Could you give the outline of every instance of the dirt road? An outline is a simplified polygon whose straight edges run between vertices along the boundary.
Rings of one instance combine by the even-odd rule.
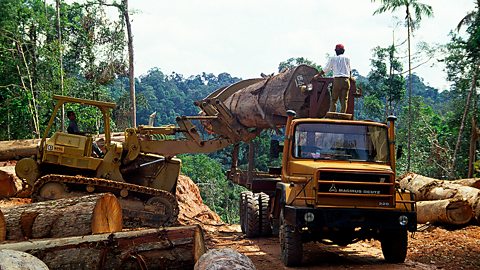
[[[409,251],[405,264],[389,264],[385,263],[378,241],[364,241],[353,244],[346,247],[330,246],[314,243],[309,243],[304,246],[305,252],[302,266],[294,269],[367,269],[371,270],[382,269],[480,269],[480,229],[476,226],[471,226],[466,228],[449,231],[433,227],[430,231],[417,232],[414,239],[410,237]],[[209,247],[214,248],[233,248],[246,255],[250,258],[258,269],[290,269],[284,267],[280,259],[280,250],[277,237],[245,239],[238,225],[219,227],[215,232],[208,233],[209,239]],[[458,239],[459,243],[451,242],[452,239]],[[466,236],[461,239],[460,235]]]

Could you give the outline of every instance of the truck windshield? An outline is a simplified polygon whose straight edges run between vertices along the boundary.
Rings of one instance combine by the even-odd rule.
[[[293,155],[297,158],[332,160],[340,160],[363,161],[385,163],[389,162],[389,150],[387,136],[387,129],[382,126],[323,123],[301,123],[296,126],[293,148]]]

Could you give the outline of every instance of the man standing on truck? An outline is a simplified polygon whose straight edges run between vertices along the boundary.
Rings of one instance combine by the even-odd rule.
[[[324,69],[320,72],[320,76],[333,70],[333,75],[334,79],[332,92],[331,95],[331,100],[330,107],[329,111],[336,112],[337,105],[336,104],[339,99],[340,99],[341,110],[340,111],[341,113],[345,113],[347,109],[348,94],[350,87],[350,80],[351,74],[350,59],[344,55],[345,50],[343,44],[337,44],[335,48],[336,56],[330,58],[327,64]]]

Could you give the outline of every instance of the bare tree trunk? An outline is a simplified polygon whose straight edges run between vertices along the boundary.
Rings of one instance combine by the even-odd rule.
[[[64,95],[64,83],[63,64],[63,60],[62,39],[61,31],[60,18],[60,7],[61,5],[60,0],[56,0],[56,8],[57,26],[56,24],[58,37],[59,54],[60,76],[60,91],[61,95]],[[65,116],[65,109],[63,104],[62,103],[61,114],[61,128],[62,132],[65,132],[65,122],[64,124]]]
[[[133,38],[129,16],[128,11],[128,0],[122,0],[122,6],[123,16],[124,16],[127,29],[128,44],[129,64],[129,83],[131,103],[132,117],[132,123],[133,127],[137,127],[136,120],[136,105],[135,88],[134,65],[134,55],[133,42]]]
[[[411,167],[411,150],[412,132],[411,134],[412,116],[411,108],[412,106],[412,87],[411,64],[411,19],[408,5],[406,5],[407,21],[407,27],[408,49],[408,59],[409,73],[408,96],[408,140],[407,167],[407,172],[409,172]]]
[[[457,155],[457,154],[460,148],[462,134],[465,126],[465,122],[468,112],[470,106],[471,98],[473,93],[476,88],[477,77],[478,73],[478,69],[479,68],[475,67],[471,84],[471,87],[467,97],[466,103],[460,126],[460,128],[454,152],[451,165],[450,177],[454,178]]]

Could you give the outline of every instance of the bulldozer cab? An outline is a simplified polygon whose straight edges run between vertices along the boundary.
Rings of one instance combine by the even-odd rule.
[[[46,163],[65,166],[74,168],[83,169],[96,170],[103,160],[92,155],[92,150],[93,140],[92,136],[86,135],[71,134],[57,130],[48,140],[47,137],[54,123],[57,114],[60,108],[66,103],[75,103],[83,105],[95,106],[101,111],[105,128],[105,144],[107,148],[110,144],[110,110],[115,107],[115,103],[88,100],[63,96],[55,95],[52,97],[56,100],[56,104],[39,146],[39,158],[42,163]]]

